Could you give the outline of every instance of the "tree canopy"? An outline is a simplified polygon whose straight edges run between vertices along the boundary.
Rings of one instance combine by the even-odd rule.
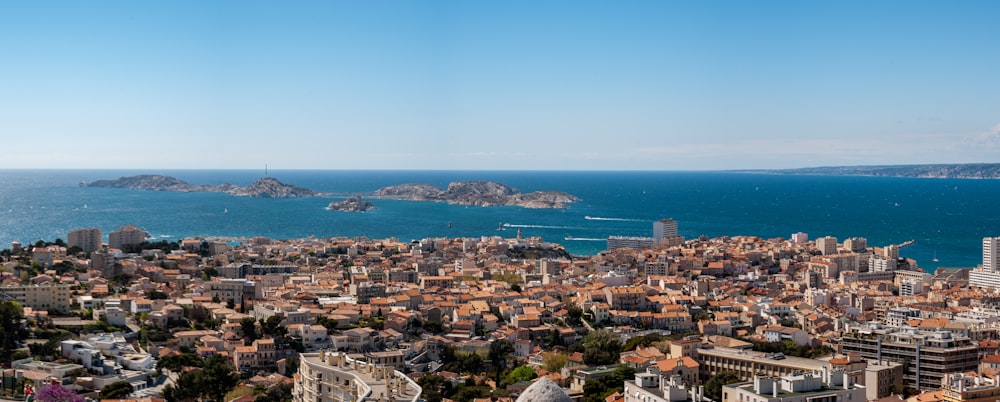
[[[239,377],[226,362],[225,358],[220,355],[213,355],[206,360],[202,370],[191,371],[181,374],[177,382],[164,388],[164,397],[171,401],[194,401],[199,399],[216,402],[222,402],[225,396],[239,381]]]
[[[0,352],[4,356],[8,356],[19,347],[19,343],[27,337],[27,330],[22,326],[23,314],[23,309],[18,303],[11,301],[0,302]]]
[[[600,329],[589,333],[583,338],[583,345],[584,349],[583,358],[585,364],[592,365],[602,365],[615,364],[619,359],[619,355],[621,351],[621,343],[618,335],[610,331],[604,329]]]
[[[116,381],[116,382],[109,384],[103,388],[100,392],[101,399],[126,399],[134,391],[134,387],[129,383],[125,381]]]

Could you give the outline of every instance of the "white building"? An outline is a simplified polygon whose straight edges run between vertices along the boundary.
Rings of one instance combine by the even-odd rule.
[[[421,394],[421,387],[404,374],[391,367],[382,367],[350,358],[345,354],[320,352],[300,354],[299,375],[294,383],[292,394],[293,402],[347,402],[380,401],[384,400],[417,402]]]
[[[770,377],[754,376],[753,382],[738,383],[723,386],[722,402],[745,402],[749,401],[764,402],[862,402],[866,400],[866,391],[864,386],[851,383],[847,372],[840,370],[824,370],[779,377]]]
[[[983,261],[982,265],[972,270],[969,275],[969,282],[970,286],[982,288],[1000,289],[1000,237],[985,237],[983,241],[982,251]]]

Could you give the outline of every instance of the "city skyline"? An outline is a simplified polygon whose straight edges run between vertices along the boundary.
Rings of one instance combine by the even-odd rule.
[[[991,75],[1000,65],[991,43],[1000,33],[992,19],[1000,5],[988,2],[720,2],[716,3],[648,2],[515,2],[493,3],[407,2],[360,3],[334,2],[182,2],[160,3],[98,2],[0,3],[0,42],[6,57],[0,68],[0,131],[6,134],[1,168],[258,169],[266,163],[277,169],[701,170],[789,168],[809,166],[995,162],[1000,145],[1000,83]]]

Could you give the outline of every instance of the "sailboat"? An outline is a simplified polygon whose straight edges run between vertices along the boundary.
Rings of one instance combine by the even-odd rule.
[[[932,261],[932,262],[936,262],[935,263],[939,262],[939,260],[936,256],[936,250],[934,251],[934,255]]]

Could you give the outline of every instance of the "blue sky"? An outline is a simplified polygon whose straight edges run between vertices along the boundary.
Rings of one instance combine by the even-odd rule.
[[[998,50],[1000,2],[988,1],[689,1],[574,1],[427,2],[423,1],[161,1],[0,1],[0,168],[259,168],[265,164],[277,169],[423,169],[700,170],[874,164],[1000,162],[1000,54]]]

